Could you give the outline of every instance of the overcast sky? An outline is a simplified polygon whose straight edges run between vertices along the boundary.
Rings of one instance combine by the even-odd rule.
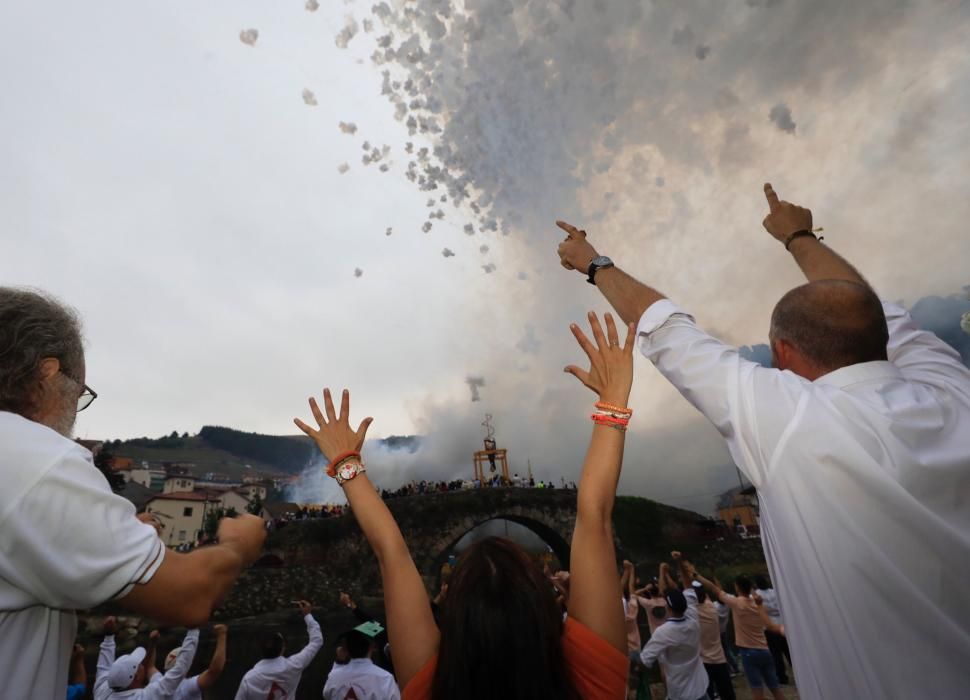
[[[0,284],[37,285],[81,310],[88,345],[88,382],[101,397],[78,421],[77,435],[98,438],[152,436],[214,424],[274,434],[293,433],[291,417],[306,414],[305,398],[325,385],[352,388],[356,415],[374,414],[373,437],[416,432],[430,436],[418,454],[372,456],[371,472],[389,486],[406,478],[468,475],[488,410],[518,472],[531,460],[537,478],[578,478],[592,397],[561,370],[579,358],[566,324],[604,305],[593,289],[558,265],[556,217],[582,224],[603,253],[689,307],[703,324],[739,345],[764,342],[771,306],[799,280],[795,267],[759,224],[766,212],[760,185],[770,179],[783,197],[811,207],[829,242],[859,266],[884,296],[910,302],[929,294],[951,294],[967,284],[970,154],[970,6],[965,2],[738,0],[706,2],[431,0],[391,3],[324,1],[312,13],[299,1],[37,3],[11,0],[0,5],[0,237]],[[637,412],[620,490],[702,510],[736,478],[717,434],[641,359],[632,403]],[[365,166],[363,142],[387,154]],[[253,46],[239,40],[250,27],[259,31]],[[474,403],[468,377],[482,378]],[[456,208],[453,195],[458,187],[470,195]]]

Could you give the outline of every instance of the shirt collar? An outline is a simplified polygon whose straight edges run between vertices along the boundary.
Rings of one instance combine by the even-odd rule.
[[[818,378],[812,383],[829,385],[839,388],[844,389],[856,384],[876,380],[897,379],[901,377],[901,372],[893,363],[886,361],[870,361],[872,362],[858,363],[840,368]]]

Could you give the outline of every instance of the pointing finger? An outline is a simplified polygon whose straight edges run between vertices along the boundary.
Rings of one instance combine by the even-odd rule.
[[[770,183],[765,183],[764,188],[764,192],[771,212],[774,212],[780,204],[779,198]]]
[[[566,222],[562,221],[556,221],[556,225],[568,233],[568,239],[585,238],[587,233]]]

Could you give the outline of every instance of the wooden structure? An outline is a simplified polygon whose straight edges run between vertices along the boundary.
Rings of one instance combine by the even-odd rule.
[[[508,466],[507,455],[507,449],[496,449],[492,450],[482,450],[474,452],[474,464],[475,478],[484,483],[492,478],[493,475],[490,470],[486,477],[486,463],[490,468],[493,457],[499,470],[504,483],[509,483],[511,479]]]

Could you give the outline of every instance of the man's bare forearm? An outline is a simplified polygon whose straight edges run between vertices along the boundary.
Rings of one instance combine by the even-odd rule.
[[[643,314],[651,305],[666,296],[651,287],[640,282],[620,269],[615,267],[598,270],[595,277],[596,286],[603,294],[625,323],[637,323]]]
[[[824,280],[844,280],[869,286],[867,282],[861,274],[847,261],[831,249],[811,236],[805,236],[794,239],[791,243],[789,250],[809,282]]]

